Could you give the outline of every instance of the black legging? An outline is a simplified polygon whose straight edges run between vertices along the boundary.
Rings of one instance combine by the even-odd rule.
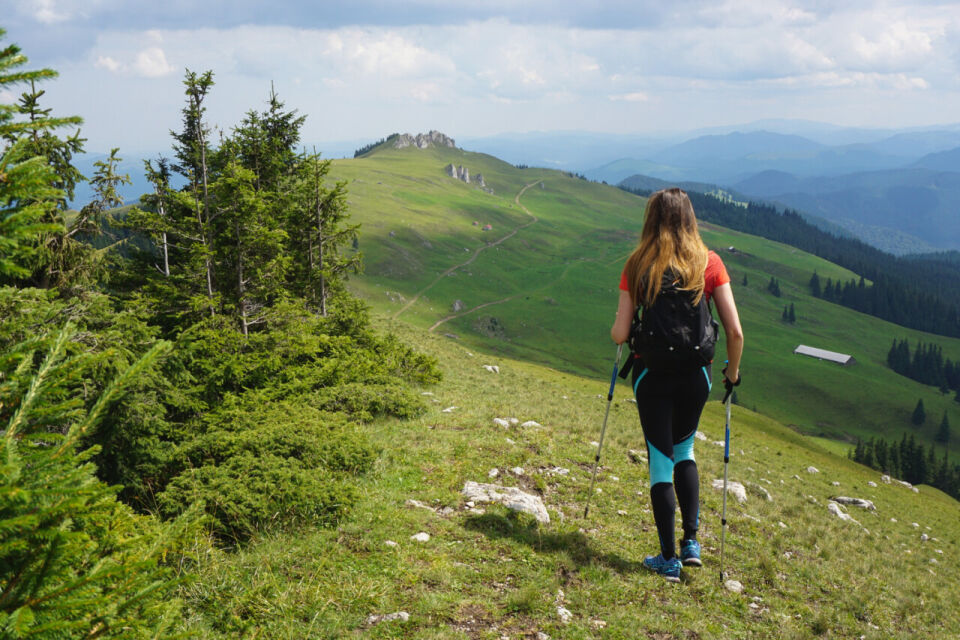
[[[697,534],[699,509],[699,476],[693,453],[693,445],[700,416],[711,387],[709,366],[686,373],[651,372],[640,366],[633,370],[634,389],[642,428],[647,445],[650,468],[651,502],[663,556],[668,559],[675,556],[674,527],[676,503],[680,505],[684,535],[684,539],[695,539]]]

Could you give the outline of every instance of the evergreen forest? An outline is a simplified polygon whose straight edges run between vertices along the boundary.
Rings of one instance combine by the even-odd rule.
[[[271,90],[262,110],[252,109],[223,136],[213,137],[204,102],[216,86],[213,72],[185,72],[182,111],[171,115],[171,155],[144,163],[154,190],[137,205],[125,208],[115,189],[128,178],[117,174],[118,149],[83,177],[70,161],[83,150],[79,116],[55,114],[43,106],[44,84],[57,76],[52,69],[31,70],[17,45],[4,44],[0,54],[0,93],[22,91],[17,103],[0,105],[0,407],[4,451],[0,479],[0,637],[165,637],[164,626],[176,618],[171,591],[209,547],[232,548],[253,535],[299,523],[334,526],[357,499],[351,479],[369,470],[378,453],[358,426],[376,416],[414,416],[424,407],[413,387],[440,379],[435,363],[391,336],[375,332],[365,306],[345,290],[344,280],[362,267],[362,255],[353,248],[358,226],[350,223],[345,183],[328,180],[329,161],[298,147],[304,116],[288,109]],[[88,178],[96,197],[77,211],[67,207],[77,184]]]

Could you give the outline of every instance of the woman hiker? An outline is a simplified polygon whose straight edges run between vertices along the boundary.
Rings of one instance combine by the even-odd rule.
[[[712,385],[710,361],[717,330],[706,303],[712,299],[725,332],[728,363],[723,371],[725,386],[729,389],[740,382],[739,368],[743,346],[743,334],[727,272],[719,256],[706,248],[699,234],[692,204],[684,191],[674,188],[655,192],[648,200],[640,241],[628,259],[621,275],[619,304],[611,335],[617,345],[631,338],[631,323],[637,307],[644,307],[644,329],[654,326],[653,320],[671,319],[678,299],[683,298],[689,314],[699,312],[709,343],[703,348],[710,358],[677,357],[678,349],[669,348],[668,356],[655,345],[637,348],[645,355],[632,353],[630,364],[641,424],[648,450],[651,502],[660,543],[660,554],[644,558],[644,565],[672,582],[678,582],[682,565],[702,566],[697,538],[699,507],[699,478],[693,450],[698,421]],[[680,506],[683,530],[679,560],[676,555],[674,526],[676,502]],[[653,335],[653,330],[637,333],[631,347],[657,340],[638,333]],[[663,295],[660,306],[653,305]],[[690,335],[685,328],[678,333]]]

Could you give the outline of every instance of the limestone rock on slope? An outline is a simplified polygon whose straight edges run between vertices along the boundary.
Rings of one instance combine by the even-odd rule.
[[[414,146],[420,149],[425,149],[431,147],[439,147],[456,148],[455,140],[438,131],[433,130],[426,134],[421,133],[416,135],[406,134],[398,135],[393,141],[393,147],[399,149]]]

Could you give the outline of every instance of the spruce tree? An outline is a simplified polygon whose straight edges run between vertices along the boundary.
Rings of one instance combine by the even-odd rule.
[[[950,439],[950,427],[946,411],[945,410],[935,439],[938,442],[948,446]]]
[[[789,305],[788,321],[792,324],[796,322],[796,316],[794,302]]]
[[[742,285],[743,287],[747,287],[748,285],[748,279],[747,274],[744,274],[742,280]]]
[[[925,411],[922,399],[919,399],[917,404],[912,414],[911,420],[914,425],[919,426],[923,425],[926,419]]]
[[[817,298],[821,297],[821,286],[818,274],[815,270],[809,282],[810,291],[812,295]]]

